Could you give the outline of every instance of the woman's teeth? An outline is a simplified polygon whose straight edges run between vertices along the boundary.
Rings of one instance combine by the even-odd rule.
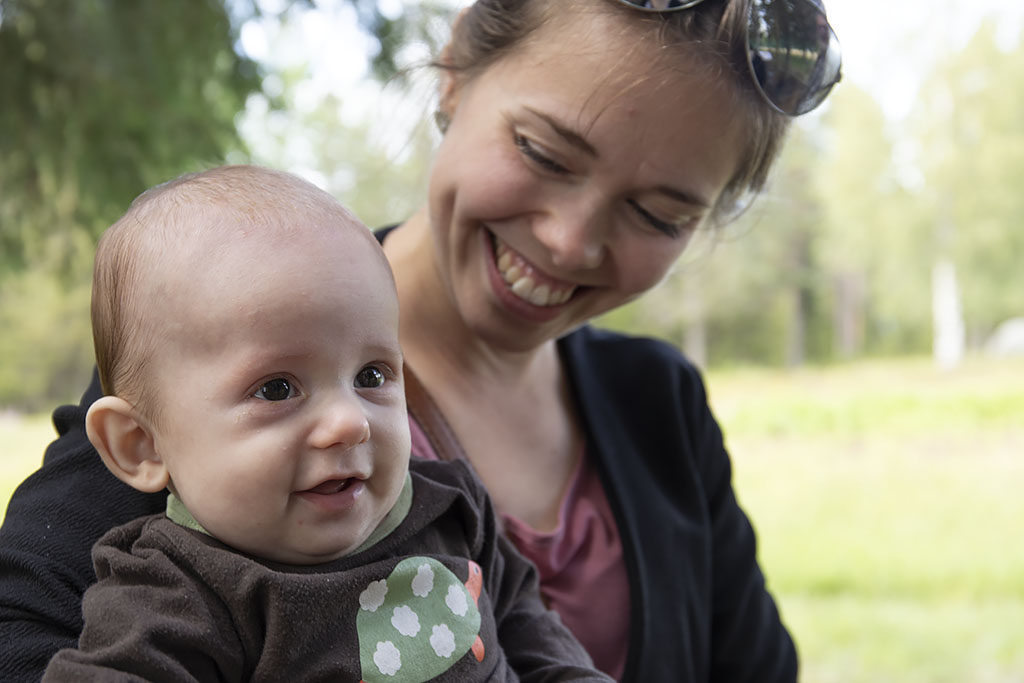
[[[526,274],[529,268],[521,258],[502,243],[498,243],[495,252],[497,269],[514,294],[521,299],[537,306],[552,306],[564,303],[570,298],[575,290],[574,286],[549,283],[538,283],[535,277]]]

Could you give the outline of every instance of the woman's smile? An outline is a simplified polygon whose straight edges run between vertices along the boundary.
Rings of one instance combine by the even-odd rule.
[[[575,285],[549,276],[541,271],[524,257],[492,234],[493,254],[498,271],[511,291],[522,300],[538,307],[551,307],[566,303],[577,289]]]
[[[485,262],[486,276],[494,296],[505,311],[532,323],[547,323],[559,317],[566,309],[578,287],[543,273],[520,254],[507,246],[486,229],[480,229],[481,256]],[[557,299],[552,302],[552,291]],[[539,303],[542,296],[545,303]]]

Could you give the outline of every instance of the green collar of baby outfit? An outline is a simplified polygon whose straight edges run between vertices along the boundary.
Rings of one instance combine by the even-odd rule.
[[[403,487],[395,504],[378,526],[363,543],[348,555],[352,555],[368,549],[386,537],[398,527],[408,514],[411,507],[413,495],[411,474],[407,473]],[[212,536],[191,514],[179,498],[173,493],[169,493],[167,500],[166,511],[167,518],[178,525]]]
[[[407,473],[404,485],[395,504],[378,526],[361,545],[348,554],[352,555],[367,550],[382,540],[395,530],[407,516],[411,508],[413,496],[413,489],[411,475]]]
[[[182,501],[173,493],[169,493],[166,506],[166,514],[167,518],[181,526],[212,536],[209,532],[198,523],[184,505]]]

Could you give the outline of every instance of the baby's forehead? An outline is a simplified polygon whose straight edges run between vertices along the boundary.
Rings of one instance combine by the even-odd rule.
[[[159,315],[156,333],[170,344],[186,348],[222,346],[224,335],[247,330],[256,337],[287,321],[304,325],[311,318],[326,325],[339,317],[348,319],[353,307],[362,308],[365,303],[356,292],[365,292],[367,286],[379,292],[395,292],[386,259],[372,235],[363,227],[364,233],[318,225],[297,230],[256,230],[244,226],[220,227],[212,240],[207,233],[195,240],[191,248],[161,262],[153,272],[152,287],[146,298],[155,303],[150,313]],[[328,309],[316,308],[312,301],[326,301],[319,293],[328,290],[337,293]],[[384,306],[382,316],[392,307]]]
[[[240,251],[257,252],[263,249],[269,256],[283,249],[344,249],[379,248],[365,227],[339,206],[310,208],[301,204],[290,206],[273,205],[264,207],[219,201],[215,202],[187,202],[174,207],[172,215],[158,216],[152,229],[146,231],[152,248],[146,250],[160,262],[173,262],[176,267],[187,267],[192,264],[210,267],[218,261],[230,261],[230,254]]]
[[[344,255],[379,262],[384,278],[390,278],[389,266],[376,239],[366,227],[341,207],[274,206],[264,210],[214,203],[191,207],[170,225],[162,245],[151,251],[175,278],[188,280],[196,276],[236,269],[251,272],[253,276],[271,275],[278,265],[307,261],[332,263]]]

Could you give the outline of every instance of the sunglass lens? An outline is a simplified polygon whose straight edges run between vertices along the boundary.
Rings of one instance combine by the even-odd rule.
[[[769,100],[783,112],[795,116],[812,110],[822,102],[839,78],[841,59],[839,43],[824,14],[812,0],[754,0],[751,4],[751,16],[748,39],[750,64],[759,87]]]

